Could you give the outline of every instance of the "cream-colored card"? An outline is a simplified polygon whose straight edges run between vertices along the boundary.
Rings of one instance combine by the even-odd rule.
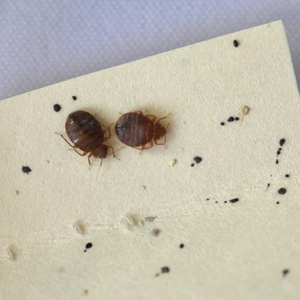
[[[300,199],[299,180],[300,158],[300,114],[299,97],[283,23],[278,21],[77,78],[0,102],[0,193],[0,295],[3,300],[51,299],[216,299],[299,299],[300,259],[300,234],[299,219]],[[87,158],[78,156],[55,132],[65,134],[64,124],[68,114],[77,110],[86,110],[106,125],[116,121],[122,113],[138,110],[161,117],[171,113],[167,136],[167,150],[158,145],[140,154],[138,150],[127,147],[116,153],[119,160],[109,156],[104,160],[97,179],[99,159],[92,159],[92,167],[89,171]],[[106,143],[118,150],[122,145],[115,136]],[[62,108],[57,112],[53,108],[56,103]],[[165,127],[169,121],[163,120]]]

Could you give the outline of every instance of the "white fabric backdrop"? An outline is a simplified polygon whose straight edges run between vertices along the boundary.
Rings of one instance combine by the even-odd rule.
[[[283,19],[285,24],[297,78],[300,83],[300,0],[294,0],[185,0],[4,0],[0,0],[0,100],[68,79],[180,47],[279,19]]]

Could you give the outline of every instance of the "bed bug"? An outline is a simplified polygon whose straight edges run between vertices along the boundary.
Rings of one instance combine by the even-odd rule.
[[[168,117],[169,115],[166,116],[157,120],[156,121],[157,117],[153,115],[144,115],[142,111],[138,111],[134,112],[131,112],[121,115],[117,122],[115,126],[115,130],[118,137],[121,142],[136,149],[141,150],[149,149],[153,147],[153,142],[157,145],[165,145],[166,141],[166,136],[167,130],[169,123],[165,129],[160,123],[160,121]],[[159,143],[158,141],[164,136],[164,143]],[[147,143],[150,146],[146,147]]]
[[[65,129],[67,134],[73,145],[61,134],[55,133],[62,137],[72,148],[75,152],[82,156],[88,155],[89,169],[90,167],[90,157],[93,156],[101,159],[100,168],[102,164],[103,160],[108,154],[108,149],[111,148],[113,156],[115,157],[114,150],[112,146],[105,145],[104,142],[110,139],[111,135],[110,131],[110,127],[108,127],[108,136],[105,137],[106,130],[105,129],[106,127],[94,118],[90,113],[83,111],[75,111],[70,114],[67,118],[65,125]],[[79,149],[83,151],[83,153],[78,152],[76,149]]]

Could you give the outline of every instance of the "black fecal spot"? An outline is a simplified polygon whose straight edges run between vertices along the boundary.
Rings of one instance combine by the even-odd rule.
[[[277,150],[281,151],[283,149],[281,147]]]
[[[289,269],[283,269],[282,272],[282,276],[285,277],[286,277],[287,273],[288,275],[290,271]]]
[[[234,47],[238,47],[239,46],[239,42],[236,40],[234,40],[233,43]]]
[[[72,96],[72,98],[75,102],[77,99],[77,97],[76,96]]]
[[[280,146],[283,146],[284,142],[285,144],[285,139],[284,138],[279,141]]]
[[[207,198],[206,201],[207,199],[207,201],[211,199]]]
[[[239,119],[239,117],[235,117],[235,121],[238,121]]]
[[[282,195],[286,193],[286,189],[284,188],[280,188],[278,191],[278,193]]]
[[[270,182],[269,184],[268,182],[266,190],[267,191],[270,186]]]
[[[223,126],[226,124],[223,122],[221,122],[220,125]]]
[[[59,104],[55,104],[53,107],[53,108],[55,112],[59,112],[61,110],[61,106]]]
[[[22,169],[23,172],[27,174],[28,174],[32,171],[29,166],[23,166]]]
[[[195,155],[194,160],[198,165],[202,160],[202,158],[198,156],[196,156]]]
[[[281,153],[279,149],[277,152],[277,155],[281,155],[279,154]]]
[[[181,249],[185,247],[185,246],[182,242],[179,246]]]
[[[277,165],[279,162],[279,160],[277,158],[275,162]]]
[[[234,120],[234,118],[233,117],[229,117],[227,121],[229,122],[233,122]]]
[[[215,201],[215,203],[218,203],[218,201]]]
[[[192,162],[191,167],[194,167],[195,164],[193,163]]]
[[[291,176],[288,174],[285,175],[286,179],[287,178]]]
[[[87,250],[88,249],[89,249],[93,246],[92,243],[90,243],[90,242],[86,244],[86,249],[83,251],[86,252]]]
[[[237,198],[235,198],[228,201],[231,203],[235,203],[239,201],[239,199]]]
[[[170,272],[170,268],[166,266],[165,267],[161,267],[161,273],[169,273]]]
[[[276,204],[279,204],[281,202],[277,201]]]
[[[224,203],[227,203],[227,201],[224,201]]]

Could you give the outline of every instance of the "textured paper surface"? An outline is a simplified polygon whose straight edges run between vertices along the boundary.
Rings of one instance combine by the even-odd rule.
[[[78,299],[82,298],[125,299],[299,299],[300,255],[299,246],[300,232],[298,224],[299,198],[300,139],[298,133],[300,122],[299,96],[283,25],[279,21],[155,56],[72,80],[3,101],[0,105],[1,162],[0,181],[1,197],[0,224],[1,251],[0,268],[0,291],[2,299]],[[168,131],[168,147],[164,154],[163,148],[157,146],[140,154],[136,149],[126,148],[118,153],[119,160],[109,157],[104,161],[97,180],[96,176],[99,161],[94,160],[90,171],[86,159],[69,150],[67,145],[55,132],[64,133],[64,124],[68,113],[81,109],[87,110],[107,125],[117,120],[120,113],[135,110],[142,110],[163,117],[172,111],[173,115]],[[120,221],[128,212],[141,218],[156,216],[156,220],[132,231],[121,228]],[[244,105],[250,106],[250,112],[241,120],[228,123],[228,117],[239,117],[239,108]],[[84,235],[77,234],[71,225],[78,221],[84,224]],[[10,248],[14,260],[8,259],[4,248]],[[120,145],[115,137],[109,142],[119,150]],[[28,174],[22,173],[22,166],[29,166],[32,171]],[[284,138],[285,142],[278,157],[279,141]],[[60,104],[62,108],[58,113],[53,110],[53,104]],[[194,156],[201,156],[203,160],[197,165],[193,160]],[[171,169],[168,165],[173,158],[178,161]],[[161,267],[169,267],[170,273],[161,273]],[[93,247],[84,252],[87,242],[92,242]],[[286,195],[277,193],[280,188],[286,188]],[[152,234],[152,229],[160,229],[158,236]],[[235,39],[240,42],[237,48],[232,45]],[[235,198],[240,199],[235,204],[228,201]],[[284,276],[283,269],[288,269],[289,273]]]

